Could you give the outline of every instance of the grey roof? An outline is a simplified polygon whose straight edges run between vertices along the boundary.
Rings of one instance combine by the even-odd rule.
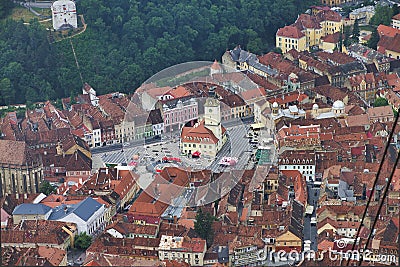
[[[216,251],[218,254],[218,262],[221,263],[228,263],[229,261],[229,250],[228,246],[218,246],[213,250]]]
[[[270,67],[260,63],[256,55],[247,51],[243,50],[239,47],[234,48],[236,49],[230,51],[230,55],[231,55],[233,61],[238,62],[247,62],[250,66],[254,67],[254,68],[269,74],[270,76],[274,76],[278,74],[278,70],[270,68]]]
[[[148,120],[150,121],[152,125],[154,125],[158,124],[163,123],[163,117],[162,119],[161,111],[158,109],[153,109],[155,110],[151,110],[149,114]]]
[[[354,194],[353,190],[349,189],[349,187],[347,183],[345,181],[339,180],[338,193],[339,198],[341,199],[345,199],[348,201],[355,201]]]
[[[290,220],[289,229],[290,231],[298,237],[302,239],[303,239],[303,221],[304,207],[301,203],[296,200],[295,199],[292,203],[292,212]]]
[[[85,221],[89,219],[102,205],[91,197],[88,197],[83,201],[78,204],[77,205],[74,211],[75,214],[83,220]]]
[[[45,205],[40,203],[36,204],[28,203],[24,203],[19,205],[14,209],[14,210],[12,214],[15,215],[43,215],[48,213],[51,209],[51,208]]]
[[[366,69],[364,65],[364,64],[359,61],[356,61],[341,65],[340,64],[340,69],[341,69],[343,74],[347,74],[352,73],[356,71],[364,71],[366,74]]]
[[[375,50],[363,45],[359,44],[352,44],[346,49],[349,51],[349,55],[351,56],[359,59],[365,63],[372,63],[374,59],[375,60],[376,60],[380,63],[389,62],[390,60],[388,57],[381,53]]]
[[[69,205],[62,205],[53,209],[53,211],[49,218],[49,220],[58,220],[63,218],[72,213],[73,213],[84,221],[86,221],[103,205],[90,197],[89,197],[77,204]]]

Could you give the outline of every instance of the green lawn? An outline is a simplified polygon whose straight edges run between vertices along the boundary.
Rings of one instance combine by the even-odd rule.
[[[371,31],[371,32],[375,30],[376,28],[375,26],[367,25],[363,26],[359,26],[359,28],[360,30]]]
[[[44,16],[51,16],[51,9],[49,8],[44,9],[40,8],[33,7],[34,10],[40,14]]]
[[[17,21],[22,19],[24,22],[28,22],[36,17],[34,14],[27,9],[23,7],[14,7],[11,14],[9,17],[10,18]]]

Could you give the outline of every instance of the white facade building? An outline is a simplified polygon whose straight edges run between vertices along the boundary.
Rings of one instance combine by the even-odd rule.
[[[60,30],[72,28],[78,28],[77,21],[76,7],[74,2],[69,0],[60,0],[54,2],[51,7],[52,13],[53,28],[56,30]]]
[[[310,150],[301,150],[291,151],[287,150],[280,155],[279,162],[279,171],[286,170],[296,170],[300,171],[305,178],[307,182],[311,181],[315,181],[316,156],[315,152]]]
[[[193,239],[183,237],[162,235],[158,249],[159,257],[160,260],[181,260],[191,265],[189,266],[204,266],[203,262],[206,250],[206,241],[202,239],[198,238],[191,238]]]
[[[62,205],[54,208],[48,220],[76,223],[79,234],[85,232],[89,235],[94,236],[105,228],[106,223],[105,216],[105,209],[104,205],[98,202],[90,197],[89,197],[77,204],[73,205]]]

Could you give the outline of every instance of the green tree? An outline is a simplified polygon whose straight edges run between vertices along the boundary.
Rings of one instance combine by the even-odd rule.
[[[85,16],[85,21],[88,26],[84,33],[73,37],[73,43],[80,69],[77,68],[69,39],[50,44],[47,40],[48,34],[44,26],[34,19],[29,25],[10,19],[0,21],[0,81],[7,77],[10,81],[13,99],[7,100],[13,103],[33,102],[68,97],[71,91],[79,92],[82,85],[80,75],[101,94],[117,91],[132,93],[145,80],[164,68],[187,61],[219,59],[224,52],[239,44],[245,49],[258,54],[270,51],[274,46],[277,29],[293,22],[300,13],[304,13],[309,6],[318,4],[318,0],[264,0],[247,1],[231,0],[222,1],[174,0],[168,1],[150,0],[146,1],[86,0],[76,2],[78,11]],[[10,4],[12,0],[0,0],[0,19],[3,13],[5,4]],[[5,101],[0,94],[0,101]]]
[[[274,47],[276,48],[272,49],[272,52],[279,53],[277,54],[282,54],[282,49],[279,47]]]
[[[216,219],[214,216],[209,213],[208,212],[204,213],[201,208],[200,208],[196,215],[196,220],[194,224],[194,228],[196,232],[201,238],[205,239],[208,245],[211,245],[213,241],[214,233],[213,234],[212,224]]]
[[[353,26],[352,35],[352,41],[355,43],[359,43],[359,38],[360,34],[359,23],[358,19],[356,19]]]
[[[10,0],[1,0],[0,3],[0,19],[6,18],[5,17],[9,14],[10,14],[13,7],[13,2]]]
[[[396,11],[389,6],[387,5],[380,5],[378,4],[375,8],[375,12],[374,16],[371,17],[370,24],[378,26],[378,25],[383,24],[389,26],[391,22],[391,18],[394,16],[393,12]]]
[[[11,82],[9,78],[4,78],[0,80],[0,105],[8,105],[13,103],[14,99],[14,92],[11,87]]]
[[[397,111],[394,109],[393,108],[394,117],[397,117],[398,115],[398,111]]]
[[[76,247],[83,250],[87,249],[91,244],[92,240],[92,237],[86,234],[86,232],[82,232],[82,233],[76,236],[75,241],[75,247]]]
[[[48,196],[49,195],[55,192],[56,191],[56,187],[52,186],[48,181],[42,181],[39,189],[40,193],[42,193]]]
[[[345,47],[349,46],[351,42],[350,35],[350,26],[345,26],[344,29],[344,39],[343,43]]]
[[[70,102],[71,106],[72,104],[76,104],[76,96],[74,91],[72,89],[70,92]]]
[[[377,98],[374,102],[373,106],[375,107],[386,106],[388,105],[388,101],[384,98],[383,98],[379,97],[381,98]]]
[[[400,12],[400,7],[398,5],[394,4],[392,8],[393,16],[399,14]]]
[[[371,48],[376,50],[377,49],[377,45],[380,39],[377,29],[373,29],[375,30],[373,31],[370,38],[367,43],[367,46]]]

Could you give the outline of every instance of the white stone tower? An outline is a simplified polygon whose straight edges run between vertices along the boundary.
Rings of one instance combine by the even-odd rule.
[[[77,28],[77,18],[76,7],[74,1],[68,0],[60,0],[53,2],[53,3],[51,7],[52,13],[53,28],[56,30],[60,30],[72,28]]]
[[[204,107],[204,124],[206,128],[210,129],[219,140],[222,138],[221,119],[220,105],[220,101],[216,98],[215,91],[215,87],[211,87],[210,89],[209,87],[209,95],[205,102]]]

